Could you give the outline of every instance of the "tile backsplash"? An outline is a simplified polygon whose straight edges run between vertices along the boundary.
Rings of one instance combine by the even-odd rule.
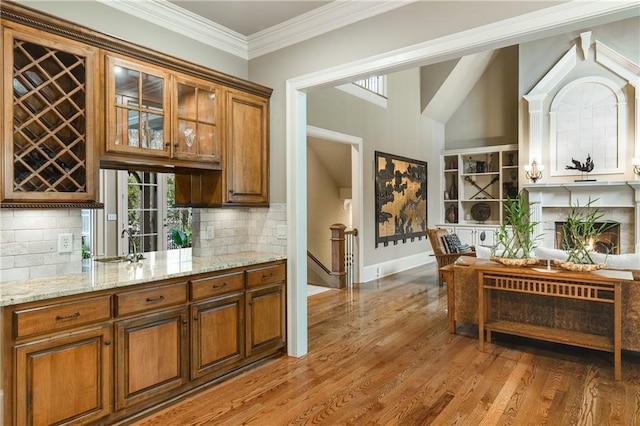
[[[246,251],[266,252],[280,254],[286,254],[286,239],[277,239],[277,225],[286,225],[286,204],[276,204],[272,203],[269,208],[200,209],[193,209],[193,254],[197,256],[203,256],[223,254],[229,254]]]
[[[81,242],[82,221],[81,216],[81,210],[49,209],[40,210],[0,209],[0,281],[23,280],[60,274],[80,272],[82,267]],[[58,234],[73,234],[73,248],[71,253],[58,253]]]
[[[82,268],[82,223],[81,210],[52,209],[46,210],[0,209],[0,281],[21,280],[80,272]],[[286,239],[279,239],[276,232],[278,225],[286,226],[286,204],[273,204],[268,208],[193,209],[193,255],[201,256],[236,253],[246,251],[266,252],[280,254],[286,254]],[[73,252],[58,254],[58,234],[73,234]]]

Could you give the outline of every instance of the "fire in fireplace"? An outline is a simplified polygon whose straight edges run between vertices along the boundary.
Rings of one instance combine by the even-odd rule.
[[[589,248],[598,253],[619,254],[620,244],[620,223],[611,221],[607,221],[605,222],[597,222],[595,225],[596,229],[604,226],[605,231],[601,233],[597,241],[585,241],[584,243],[589,246]],[[555,222],[555,232],[556,236],[555,243],[555,248],[559,249],[563,249],[564,231],[565,222]]]

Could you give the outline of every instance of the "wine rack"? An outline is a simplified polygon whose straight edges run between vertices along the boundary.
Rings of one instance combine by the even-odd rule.
[[[7,110],[12,112],[12,116],[5,120],[5,124],[12,118],[10,140],[5,141],[5,151],[12,162],[5,170],[7,181],[4,188],[4,198],[11,200],[33,200],[57,202],[90,201],[94,199],[93,160],[89,150],[93,141],[88,140],[93,129],[92,113],[89,106],[93,101],[92,81],[87,78],[95,74],[92,51],[76,46],[65,46],[55,41],[16,31],[6,30],[5,35],[10,35],[10,54],[4,56],[12,59],[11,71],[12,103]]]
[[[15,39],[14,44],[14,72],[13,76],[14,104],[14,191],[63,192],[86,191],[86,122],[84,113],[86,95],[84,78],[86,71],[85,58]]]

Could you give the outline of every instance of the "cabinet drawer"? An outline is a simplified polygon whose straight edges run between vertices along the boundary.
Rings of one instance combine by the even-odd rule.
[[[286,268],[284,264],[280,264],[257,269],[254,269],[247,271],[247,286],[251,288],[267,284],[285,282],[286,272]]]
[[[235,273],[204,278],[191,281],[191,296],[192,300],[198,300],[210,297],[237,291],[242,291],[244,288],[244,272],[237,272]]]
[[[110,295],[105,296],[46,306],[23,310],[14,311],[13,317],[14,337],[19,338],[82,325],[110,319],[111,312]]]
[[[119,316],[156,309],[183,303],[187,301],[186,283],[183,282],[175,284],[124,293],[116,294],[116,315]]]

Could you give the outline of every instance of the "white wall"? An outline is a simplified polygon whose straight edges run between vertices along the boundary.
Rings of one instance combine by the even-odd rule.
[[[364,196],[364,222],[361,226],[362,242],[360,249],[364,251],[364,267],[425,252],[429,246],[426,239],[375,247],[375,230],[374,151],[380,151],[423,161],[432,158],[426,154],[432,141],[423,138],[421,133],[420,94],[420,71],[415,69],[390,74],[387,81],[388,105],[386,109],[337,89],[319,89],[308,93],[307,112],[307,120],[310,125],[356,136],[363,138],[364,169],[362,173],[363,188],[354,190],[361,190]],[[430,225],[434,223],[435,218],[428,212]]]

